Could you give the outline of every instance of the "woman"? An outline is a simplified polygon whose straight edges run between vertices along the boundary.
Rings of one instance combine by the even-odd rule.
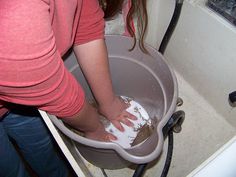
[[[6,122],[14,117],[14,121],[17,121],[19,129],[22,125],[21,123],[30,119],[26,115],[24,121],[11,113],[12,107],[18,107],[22,105],[32,106],[45,111],[58,117],[75,128],[84,132],[86,137],[96,140],[103,141],[109,141],[117,138],[106,132],[98,118],[98,113],[85,99],[84,93],[81,87],[72,75],[66,69],[61,58],[72,46],[79,63],[88,81],[98,104],[98,111],[113,123],[120,131],[124,130],[121,123],[132,126],[131,120],[135,120],[134,116],[125,111],[127,105],[115,95],[113,90],[108,66],[107,55],[103,32],[104,26],[103,13],[96,0],[73,0],[69,1],[59,0],[12,0],[12,1],[0,1],[0,25],[1,29],[0,36],[0,96],[1,137],[0,141],[6,140],[8,153],[13,151],[7,138]],[[1,171],[0,169],[0,176],[27,176],[21,161],[8,158],[7,153],[2,151],[0,155],[5,157],[0,160]],[[45,156],[38,156],[36,161],[29,160],[30,165],[41,163],[45,166],[45,169],[40,169],[47,172],[47,176],[51,176],[49,171],[58,168],[64,168],[63,165],[50,166],[57,160],[53,159],[44,160]],[[46,176],[39,173],[37,167],[32,168],[41,176]],[[68,173],[64,172],[54,176],[64,176]],[[43,124],[38,122],[35,125]],[[36,141],[33,137],[32,142]],[[46,142],[51,143],[48,139]],[[33,156],[34,152],[29,155]],[[40,132],[39,128],[36,132]],[[16,153],[12,156],[15,157]]]
[[[117,128],[122,130],[121,122],[130,125],[131,123],[127,117],[134,118],[124,110],[128,106],[115,96],[113,90],[109,72],[106,49],[103,37],[104,22],[103,17],[103,13],[96,0],[84,1],[75,1],[69,2],[61,0],[51,1],[47,0],[43,1],[29,1],[17,1],[1,2],[1,30],[0,37],[1,41],[0,58],[0,88],[1,92],[0,99],[2,108],[7,109],[7,103],[12,103],[33,106],[46,111],[59,117],[69,124],[78,129],[85,132],[86,137],[94,139],[107,141],[116,138],[105,132],[98,119],[96,110],[89,105],[85,100],[83,91],[78,83],[65,67],[61,58],[72,46],[77,57],[79,63],[91,87],[99,106],[99,111],[112,121]]]

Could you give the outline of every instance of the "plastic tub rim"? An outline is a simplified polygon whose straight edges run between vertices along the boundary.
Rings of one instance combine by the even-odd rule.
[[[75,141],[79,143],[93,148],[114,150],[124,159],[133,163],[139,164],[146,163],[147,163],[156,159],[159,154],[161,153],[164,142],[164,138],[162,130],[174,112],[176,107],[176,104],[178,96],[178,91],[177,80],[172,68],[164,58],[162,54],[152,47],[148,45],[147,45],[150,50],[154,50],[159,55],[161,60],[166,64],[169,70],[173,80],[174,91],[172,100],[170,106],[168,110],[162,118],[159,123],[157,127],[157,131],[158,143],[154,151],[147,155],[141,156],[136,156],[129,153],[125,150],[131,150],[135,148],[136,146],[129,148],[125,149],[123,148],[119,145],[115,143],[111,142],[102,142],[94,140],[88,139],[78,135],[72,131],[68,129],[65,129],[65,127],[62,121],[56,118],[56,116],[50,115],[49,116],[53,122],[64,134],[68,136]],[[108,37],[111,36],[115,36],[125,38],[130,38],[130,37],[115,35],[107,35]]]

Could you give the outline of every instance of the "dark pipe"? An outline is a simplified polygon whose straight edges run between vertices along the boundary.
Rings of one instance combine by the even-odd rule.
[[[106,173],[104,168],[100,168],[104,177],[108,177],[108,175]]]
[[[164,54],[165,51],[168,43],[177,24],[181,11],[183,3],[184,0],[176,0],[175,6],[174,13],[171,20],[166,32],[163,38],[158,51],[162,54]]]
[[[172,156],[173,152],[173,131],[169,131],[168,136],[168,148],[165,162],[164,167],[162,171],[161,177],[166,177],[168,173],[170,165],[171,165]]]
[[[147,166],[147,162],[146,164],[139,164],[136,168],[135,173],[134,171],[133,177],[140,177],[144,174],[146,166]]]

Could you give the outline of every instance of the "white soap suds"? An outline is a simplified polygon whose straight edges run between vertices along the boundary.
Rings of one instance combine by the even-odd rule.
[[[130,107],[126,109],[128,112],[136,116],[137,118],[137,120],[130,120],[132,121],[134,125],[133,127],[129,127],[123,124],[122,124],[125,130],[126,131],[122,132],[120,131],[111,124],[105,128],[106,130],[107,131],[111,133],[117,137],[117,139],[118,140],[112,141],[118,144],[124,148],[130,148],[131,146],[131,144],[137,135],[138,133],[138,129],[148,122],[150,121],[148,113],[146,111],[140,104],[133,100],[123,96],[121,97],[125,100],[129,100],[130,106]]]

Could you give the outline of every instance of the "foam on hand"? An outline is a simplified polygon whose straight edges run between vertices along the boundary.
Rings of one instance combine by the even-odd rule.
[[[129,120],[132,121],[134,125],[133,127],[129,127],[123,124],[122,124],[125,130],[124,131],[124,132],[119,131],[113,124],[109,124],[109,125],[105,127],[106,131],[116,136],[118,140],[112,141],[118,144],[124,148],[130,148],[131,146],[131,144],[134,140],[138,133],[138,131],[142,126],[150,121],[148,113],[146,111],[140,104],[133,100],[127,97],[122,96],[122,98],[126,101],[128,100],[129,104],[130,102],[130,107],[125,110],[137,117],[137,120]]]

